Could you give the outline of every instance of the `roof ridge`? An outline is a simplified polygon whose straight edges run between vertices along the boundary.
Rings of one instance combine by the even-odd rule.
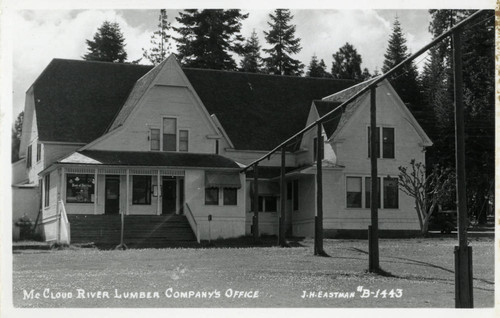
[[[129,66],[152,67],[154,67],[154,65],[139,64],[123,62],[124,63],[118,62],[101,61],[91,60],[81,60],[77,59],[59,58],[53,58],[52,61],[56,60],[63,61],[78,62],[82,63],[97,64],[104,64],[122,66],[124,65]]]
[[[284,78],[292,78],[312,80],[328,80],[342,82],[356,82],[355,80],[351,79],[339,79],[323,77],[324,78],[318,77],[297,76],[291,75],[268,74],[266,73],[246,72],[230,70],[226,70],[212,69],[204,68],[184,67],[180,67],[184,70],[195,70],[206,71],[226,73],[245,74],[255,76],[264,76]]]

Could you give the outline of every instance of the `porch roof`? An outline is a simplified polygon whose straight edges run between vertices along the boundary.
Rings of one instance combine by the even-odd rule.
[[[209,168],[229,168],[240,169],[239,165],[232,160],[220,155],[212,154],[189,153],[177,152],[145,152],[123,151],[84,150],[75,152],[56,163],[63,164],[107,165],[160,167],[158,166],[173,167],[186,167]]]

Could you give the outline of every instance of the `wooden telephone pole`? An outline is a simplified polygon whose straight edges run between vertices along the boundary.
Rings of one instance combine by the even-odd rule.
[[[467,239],[467,230],[468,224],[466,194],[465,163],[464,114],[463,97],[463,88],[461,40],[461,29],[457,29],[452,35],[453,49],[454,78],[455,120],[455,126],[456,138],[455,142],[456,170],[457,177],[456,186],[456,191],[458,206],[457,214],[458,226],[458,234],[459,246],[455,246],[455,285],[456,289],[455,304],[456,308],[473,308],[472,259],[472,247],[468,246]]]
[[[379,202],[378,187],[378,179],[377,158],[380,151],[376,146],[376,142],[379,137],[377,133],[376,120],[376,85],[370,88],[370,145],[371,175],[371,194],[370,198],[371,220],[371,225],[368,230],[369,252],[369,272],[376,272],[380,269],[379,262],[378,226],[378,206]]]

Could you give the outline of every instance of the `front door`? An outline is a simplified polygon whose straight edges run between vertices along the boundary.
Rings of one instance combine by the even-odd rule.
[[[170,214],[175,213],[176,209],[176,185],[177,183],[175,178],[167,177],[163,177],[162,198],[162,214]]]
[[[119,202],[120,184],[120,180],[118,176],[107,175],[105,182],[105,214],[119,214]]]

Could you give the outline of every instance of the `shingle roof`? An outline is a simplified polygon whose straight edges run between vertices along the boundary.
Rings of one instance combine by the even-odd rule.
[[[156,166],[179,167],[222,168],[231,168],[240,169],[239,165],[232,160],[220,155],[177,152],[145,152],[123,151],[110,151],[85,150],[76,152],[61,160],[57,163],[76,164],[122,165],[133,166]]]
[[[73,60],[54,59],[39,77],[33,85],[35,106],[37,117],[39,140],[44,141],[76,142],[87,143],[101,136],[122,106],[136,81],[153,67],[148,66],[114,63],[81,61]]]
[[[318,99],[351,86],[355,82],[348,80],[340,80],[271,75],[211,70],[191,69],[183,69],[189,80],[210,114],[215,114],[229,136],[236,149],[243,150],[270,150],[301,129],[305,127],[312,100]]]
[[[323,123],[323,128],[324,128],[328,138],[330,138],[337,128],[342,116],[342,109],[337,109],[331,116],[329,120]],[[317,110],[320,117],[322,117],[339,106],[342,102],[334,102],[318,100],[314,100],[313,103]]]
[[[309,109],[312,101],[342,90],[353,85],[354,81],[283,76],[186,68],[184,72],[210,114],[216,115],[235,147],[240,150],[269,150],[305,126]],[[40,140],[45,141],[79,142],[88,143],[103,135],[113,122],[116,116],[125,116],[133,107],[155,75],[154,70],[145,76],[153,67],[139,65],[54,59],[34,83],[34,94]]]

